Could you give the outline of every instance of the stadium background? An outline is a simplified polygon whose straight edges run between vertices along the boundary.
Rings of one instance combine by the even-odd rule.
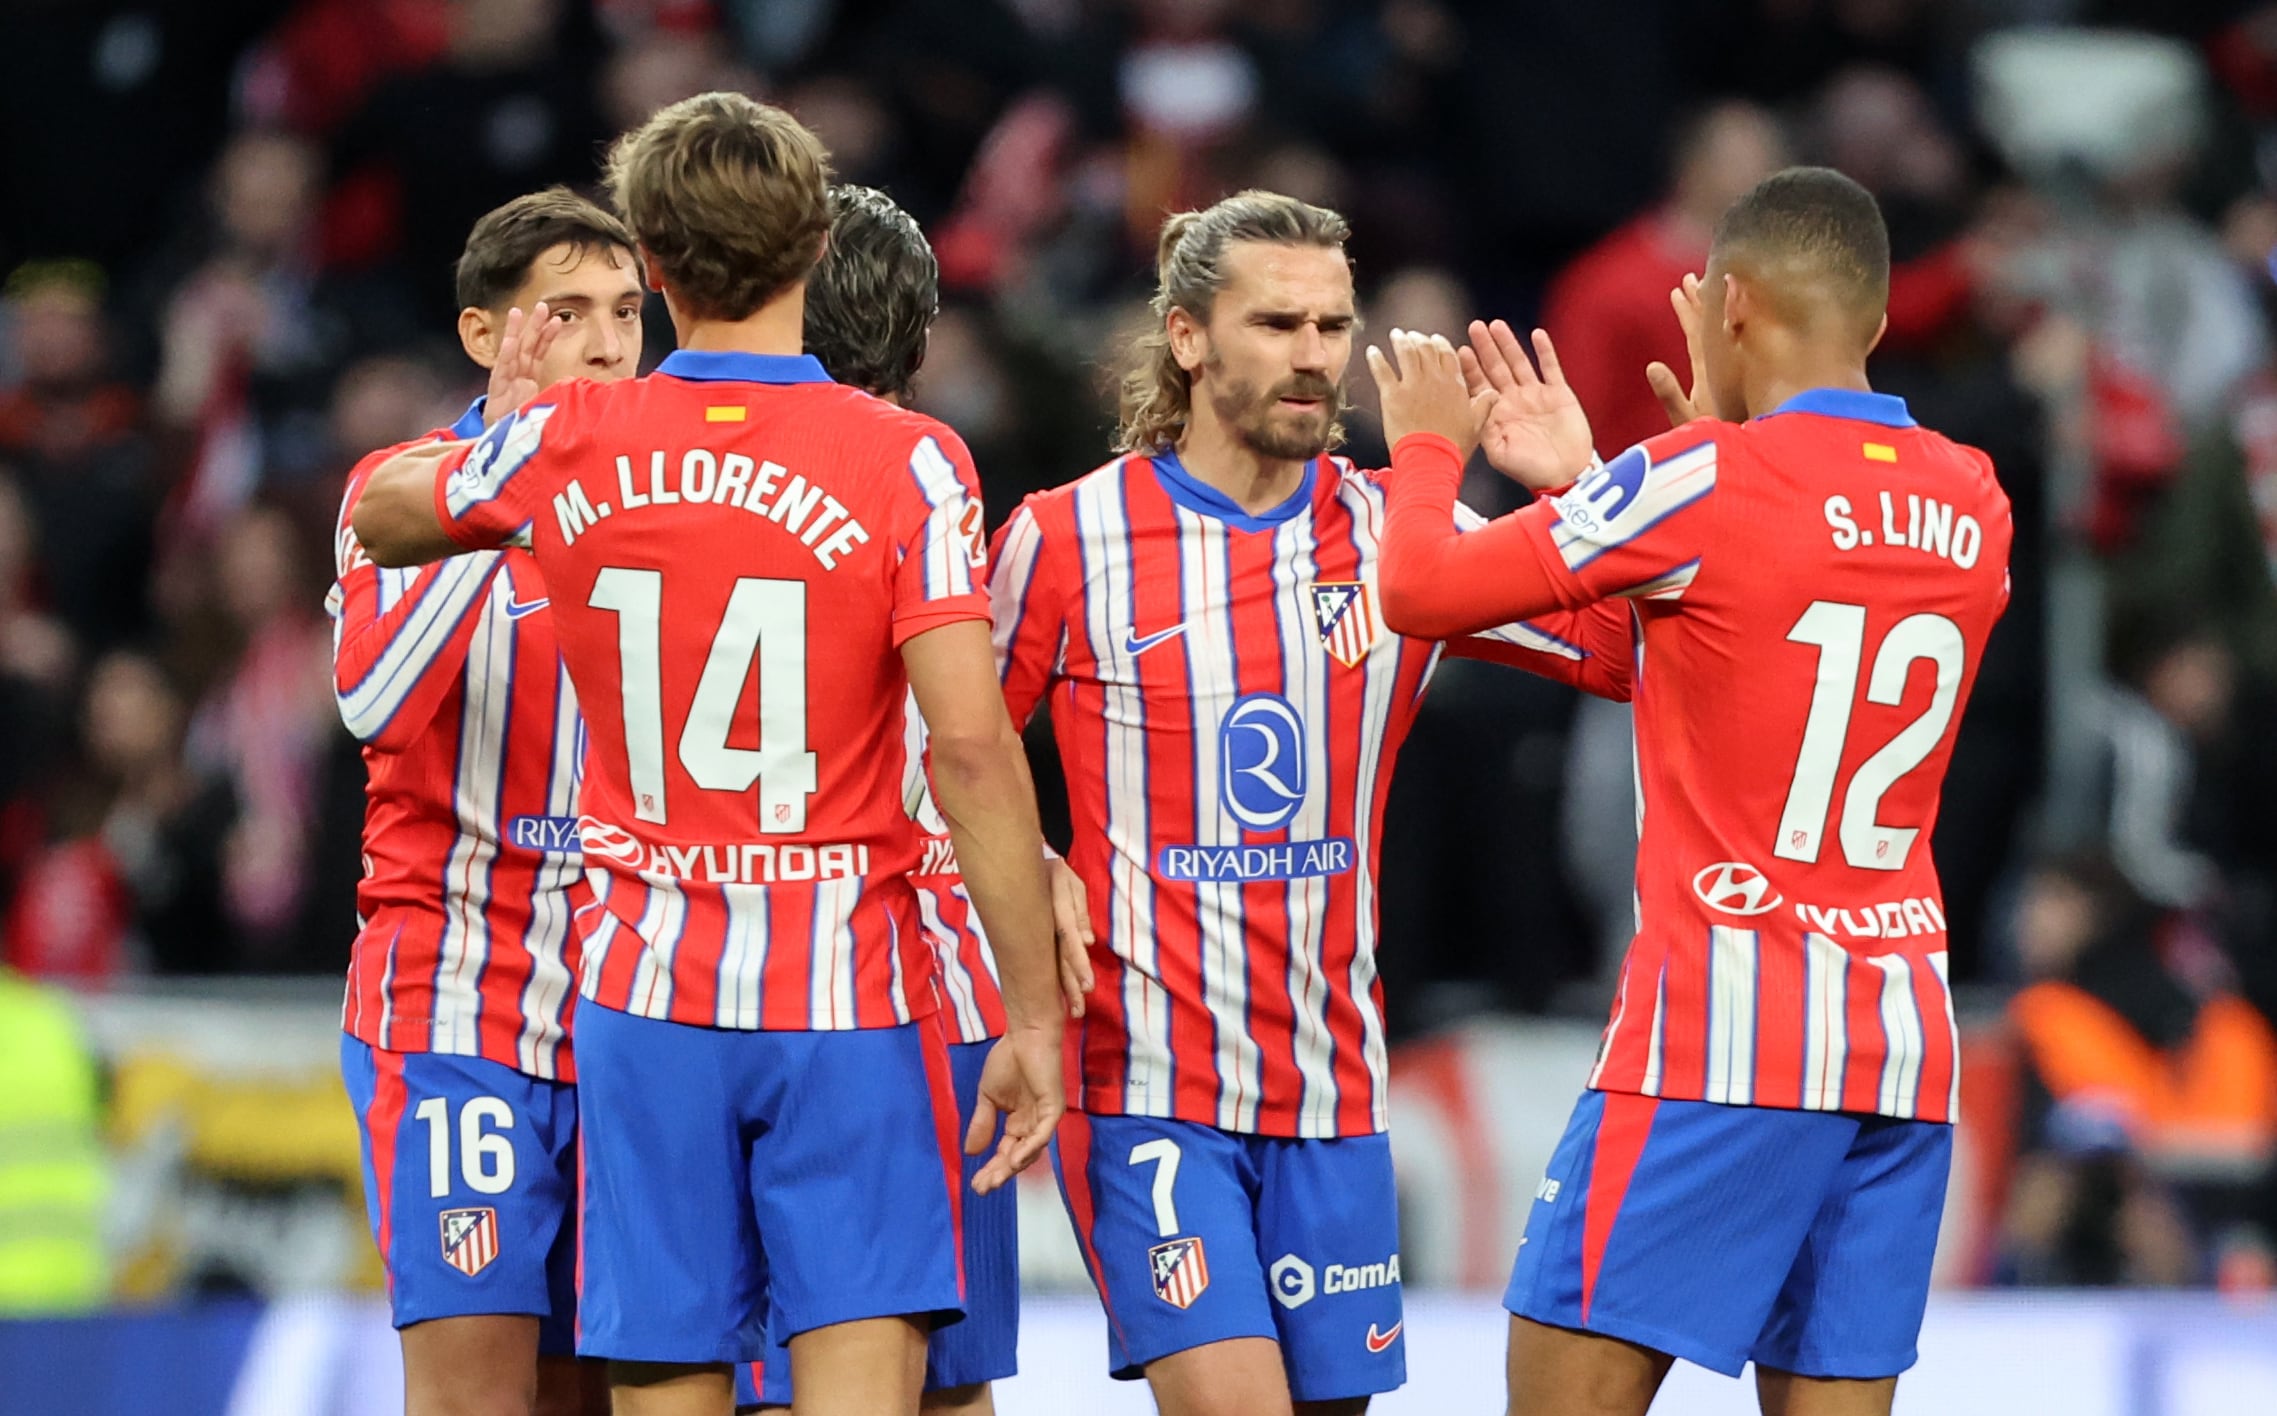
[[[1472,312],[1550,324],[1608,448],[1658,425],[1641,366],[1681,351],[1663,297],[1726,200],[1789,158],[1839,165],[1883,200],[1900,266],[1876,383],[1995,459],[2019,515],[2014,597],[1961,734],[1936,840],[1968,1030],[1962,1155],[1924,1363],[1900,1411],[2237,1412],[2276,1410],[2277,834],[2277,593],[2277,5],[2197,0],[493,0],[13,0],[0,17],[0,1313],[0,1414],[145,1411],[310,1413],[388,1410],[394,1362],[356,1188],[355,1133],[334,1073],[338,986],[351,934],[362,768],[328,698],[323,598],[340,477],[359,453],[449,420],[480,387],[450,336],[449,265],[476,214],[549,181],[589,187],[606,138],[685,93],[736,86],[788,105],[825,137],[844,179],[882,185],[922,219],[942,256],[945,301],[916,397],[973,446],[994,515],[1104,457],[1103,363],[1141,309],[1160,214],[1256,184],[1346,211],[1368,325],[1454,333]],[[1492,1304],[1537,1174],[1586,1065],[1627,915],[1633,844],[1625,713],[1514,674],[1457,663],[1444,670],[1402,761],[1387,836],[1383,928],[1417,1384],[1383,1409],[1494,1409],[1501,1329]],[[1026,1189],[1032,1374],[1006,1392],[1006,1411],[1144,1408],[1104,1385],[1097,1321],[1047,1183]],[[1670,1396],[1669,1410],[1743,1410],[1742,1387],[1703,1379]],[[1354,375],[1353,454],[1381,460],[1364,372]],[[1467,490],[1483,510],[1511,501],[1487,476]],[[650,363],[671,337],[652,308]]]

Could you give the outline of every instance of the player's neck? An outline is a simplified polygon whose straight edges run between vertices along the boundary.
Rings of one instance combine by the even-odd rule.
[[[1220,492],[1251,515],[1261,514],[1283,504],[1299,490],[1309,459],[1288,460],[1267,458],[1236,437],[1230,429],[1206,412],[1199,409],[1176,446],[1177,457],[1189,475]]]
[[[1743,383],[1748,415],[1752,417],[1769,413],[1798,395],[1813,389],[1830,388],[1872,392],[1864,366],[1850,358],[1829,358],[1824,360],[1798,361],[1788,366],[1752,374]]]
[[[667,302],[681,349],[696,351],[745,353],[775,355],[797,355],[803,353],[804,285],[793,286],[741,320],[712,319],[693,316],[679,307],[667,291]]]

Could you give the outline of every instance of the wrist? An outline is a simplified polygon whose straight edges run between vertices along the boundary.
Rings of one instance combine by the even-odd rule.
[[[1419,468],[1440,465],[1450,466],[1459,475],[1465,458],[1457,443],[1442,433],[1428,430],[1415,430],[1402,435],[1391,449],[1394,466],[1415,465]]]

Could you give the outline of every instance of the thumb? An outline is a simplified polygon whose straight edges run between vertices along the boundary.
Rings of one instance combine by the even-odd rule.
[[[995,1136],[998,1113],[997,1106],[984,1090],[976,1094],[973,1119],[964,1139],[964,1151],[966,1155],[978,1156],[987,1153]]]
[[[1473,395],[1470,402],[1470,414],[1474,429],[1483,427],[1498,400],[1498,396],[1492,388],[1488,387]]]
[[[1673,372],[1665,363],[1655,361],[1647,365],[1646,377],[1673,428],[1694,420],[1698,415],[1691,400]]]

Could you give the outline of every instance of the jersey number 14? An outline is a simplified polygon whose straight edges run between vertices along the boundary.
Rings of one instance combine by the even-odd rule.
[[[1885,826],[1877,819],[1881,800],[1891,787],[1930,756],[1952,719],[1965,663],[1965,646],[1959,627],[1942,615],[1922,612],[1903,619],[1888,632],[1875,655],[1866,689],[1866,701],[1890,707],[1901,703],[1913,663],[1926,658],[1936,666],[1935,687],[1928,708],[1853,771],[1836,828],[1845,861],[1854,868],[1895,872],[1903,868],[1919,833],[1918,828]],[[1866,608],[1856,604],[1814,601],[1786,636],[1789,641],[1816,646],[1819,652],[1816,680],[1792,782],[1781,816],[1775,855],[1810,864],[1819,859],[1855,702],[1865,645]]]
[[[736,580],[677,739],[678,759],[691,781],[705,791],[744,793],[758,786],[759,830],[770,835],[804,833],[808,799],[817,788],[817,757],[807,746],[806,643],[806,585],[803,581],[744,577]],[[658,824],[669,822],[661,661],[662,571],[608,566],[597,575],[588,605],[617,614],[623,715],[630,783],[637,820]],[[733,717],[756,663],[758,670],[758,747],[744,748],[727,744]]]

